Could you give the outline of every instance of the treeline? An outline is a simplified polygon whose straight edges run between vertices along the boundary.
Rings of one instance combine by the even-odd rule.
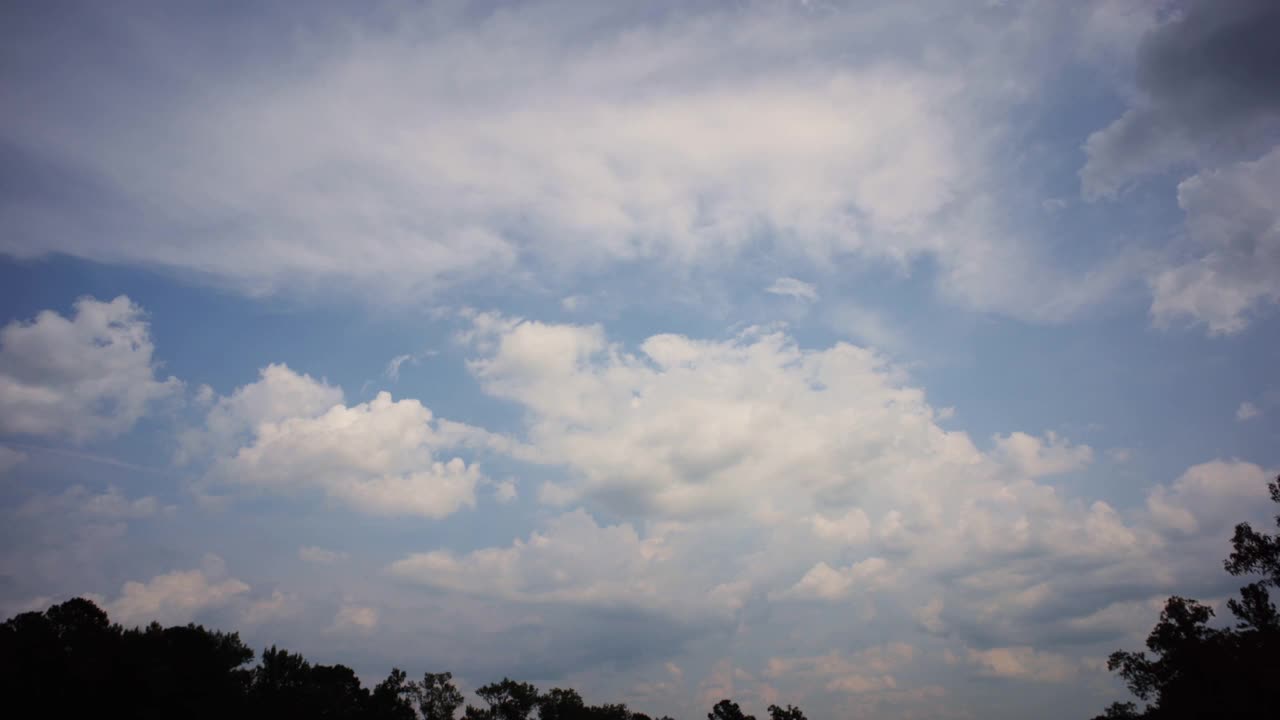
[[[398,668],[371,689],[364,688],[351,667],[313,664],[300,655],[271,647],[263,651],[260,662],[251,666],[255,654],[237,635],[193,625],[164,627],[154,622],[145,628],[127,629],[111,622],[104,611],[88,599],[76,598],[41,611],[19,614],[0,625],[0,694],[9,708],[24,708],[23,717],[61,718],[198,719],[208,718],[370,720],[453,720],[460,709],[467,720],[654,720],[621,704],[587,705],[576,690],[555,688],[542,693],[532,684],[505,679],[484,686],[475,691],[485,706],[467,706],[450,673],[427,673],[417,681]],[[754,720],[729,700],[722,700],[707,716],[713,720]],[[771,720],[806,720],[799,708],[770,706]]]
[[[1246,523],[1237,524],[1232,541],[1233,551],[1223,564],[1229,574],[1256,578],[1226,603],[1236,621],[1232,627],[1210,627],[1214,609],[1196,601],[1176,596],[1169,598],[1159,620],[1146,641],[1147,652],[1117,651],[1110,656],[1107,668],[1123,677],[1130,691],[1147,705],[1141,709],[1133,702],[1115,703],[1093,720],[1198,720],[1214,718],[1280,718],[1280,615],[1270,597],[1270,587],[1280,587],[1280,536],[1259,532]],[[1280,478],[1269,484],[1271,500],[1280,504]],[[1280,514],[1275,521],[1280,528]]]

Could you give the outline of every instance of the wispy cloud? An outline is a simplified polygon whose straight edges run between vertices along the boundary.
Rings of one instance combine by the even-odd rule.
[[[815,286],[797,279],[788,277],[777,278],[765,291],[769,293],[791,297],[795,299],[811,302],[816,302],[819,298]]]

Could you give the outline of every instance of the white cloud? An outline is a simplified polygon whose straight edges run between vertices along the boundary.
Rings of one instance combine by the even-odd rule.
[[[936,597],[913,613],[915,619],[921,628],[932,634],[942,634],[945,630],[945,623],[942,617],[942,612],[944,608],[944,601],[942,597]]]
[[[533,533],[527,541],[516,539],[510,547],[480,549],[461,555],[442,550],[410,555],[390,565],[390,573],[403,579],[435,588],[522,601],[555,601],[590,604],[639,604],[664,602],[654,578],[663,560],[660,539],[642,540],[631,525],[600,526],[586,513],[578,509],[552,520],[544,531]]]
[[[816,289],[813,285],[794,278],[784,277],[776,279],[765,291],[769,293],[789,297],[797,300],[815,302],[819,299]]]
[[[1121,511],[1104,502],[1075,498],[1036,479],[1082,468],[1093,460],[1093,450],[1050,432],[1040,438],[1019,432],[998,436],[990,453],[981,453],[964,433],[945,431],[920,390],[905,384],[902,372],[874,353],[842,343],[823,350],[800,349],[786,336],[757,328],[720,342],[660,334],[643,341],[634,353],[609,340],[600,327],[541,324],[485,315],[463,336],[479,353],[470,366],[486,391],[517,402],[527,415],[519,457],[567,469],[564,476],[542,484],[537,496],[546,504],[597,507],[636,521],[630,546],[613,554],[633,558],[644,543],[658,542],[687,565],[683,572],[659,572],[657,564],[639,562],[627,578],[656,578],[663,595],[699,596],[719,591],[731,609],[756,596],[784,603],[804,598],[842,599],[866,588],[893,593],[890,581],[915,590],[949,582],[948,609],[964,622],[948,623],[948,632],[1008,638],[1021,645],[1046,628],[1039,615],[1059,606],[1057,631],[1075,633],[1068,620],[1100,610],[1113,586],[1155,594],[1172,589],[1200,550],[1172,546],[1153,509]],[[573,597],[589,588],[642,600],[640,590],[620,591],[615,566],[587,562],[538,593],[522,589],[529,580],[500,581],[546,541],[528,541],[458,557],[444,550],[418,557],[417,575],[486,594],[504,598]],[[1182,507],[1183,500],[1157,488],[1152,506]],[[1265,483],[1253,472],[1239,483],[1265,493]],[[594,537],[577,541],[583,547],[609,544]]]
[[[298,555],[300,559],[306,562],[323,565],[333,564],[345,560],[349,557],[347,553],[343,552],[330,550],[315,546],[304,546],[299,549]]]
[[[1274,474],[1252,463],[1218,460],[1197,465],[1188,469],[1170,486],[1157,486],[1148,495],[1147,508],[1158,527],[1188,535],[1225,532],[1237,522],[1256,516],[1259,508],[1264,508],[1268,502],[1267,482]]]
[[[740,507],[767,499],[777,507],[812,514],[820,497],[824,508],[847,508],[854,493],[889,494],[950,464],[960,468],[982,465],[983,457],[962,433],[947,433],[934,424],[934,413],[918,389],[902,386],[900,372],[875,353],[843,343],[821,351],[799,350],[787,336],[756,329],[726,341],[700,341],[674,335],[657,335],[644,341],[635,355],[607,341],[601,328],[487,320],[471,339],[483,354],[470,365],[488,393],[518,401],[528,412],[528,460],[568,466],[573,474],[540,496],[562,503],[588,497],[625,512],[684,515]]]
[[[427,350],[414,354],[401,354],[394,357],[389,361],[384,373],[386,377],[393,381],[398,381],[401,369],[405,364],[416,365],[426,358],[435,355],[435,351]]]
[[[993,454],[999,460],[1006,463],[1022,476],[1031,478],[1067,473],[1081,469],[1093,461],[1093,449],[1086,445],[1075,445],[1051,431],[1046,434],[1044,440],[1021,432],[1013,432],[1006,436],[996,436]]]
[[[784,596],[802,599],[843,600],[849,597],[851,593],[878,589],[891,582],[893,578],[889,564],[884,558],[872,557],[841,568],[833,568],[825,562],[820,562],[812,567]]]
[[[820,514],[811,517],[813,532],[819,537],[846,545],[857,546],[869,541],[871,534],[871,522],[862,508],[853,508],[840,517],[830,519]]]
[[[406,362],[411,360],[413,356],[406,354],[402,354],[394,357],[389,361],[384,375],[393,380],[398,380],[401,366]]]
[[[433,422],[433,414],[415,399],[396,401],[383,391],[373,401],[348,407],[340,404],[315,417],[295,417],[258,424],[251,443],[217,462],[210,475],[223,481],[280,492],[316,488],[332,499],[363,512],[382,515],[416,515],[438,519],[475,504],[475,487],[481,476],[478,467],[459,458],[437,460],[433,451],[452,445],[458,440],[448,436],[453,427]]]
[[[826,690],[851,694],[859,694],[894,689],[899,686],[893,673],[909,664],[915,656],[915,650],[911,645],[899,642],[866,649],[848,656],[835,652],[819,656],[797,657],[775,657],[769,659],[765,674],[772,678],[813,678],[823,682]]]
[[[671,60],[733,68],[717,55],[727,51],[745,61],[771,53],[754,35],[772,22],[773,43],[796,46],[820,35],[797,14],[724,13],[690,20],[680,28],[612,28],[588,47],[577,46],[558,29],[561,19],[535,9],[525,11],[519,41],[501,20],[455,26],[447,36],[414,39],[408,17],[401,36],[373,32],[333,47],[332,59],[308,58],[304,74],[281,73],[253,82],[207,88],[241,107],[254,107],[234,126],[206,123],[165,106],[154,119],[187,142],[200,141],[217,150],[194,157],[175,146],[170,152],[198,161],[206,173],[178,174],[141,156],[119,155],[143,138],[117,130],[110,148],[31,127],[21,130],[46,140],[80,167],[106,173],[128,193],[153,192],[176,201],[217,184],[219,202],[202,208],[209,220],[235,210],[257,220],[245,230],[302,226],[307,246],[294,245],[283,232],[269,245],[256,238],[234,248],[139,239],[106,252],[69,240],[73,253],[117,258],[152,249],[154,262],[197,268],[251,283],[283,283],[287,269],[341,276],[385,276],[403,286],[413,276],[438,284],[510,266],[522,250],[576,264],[659,255],[696,258],[745,244],[752,222],[852,237],[857,228],[841,206],[853,204],[872,226],[906,227],[939,210],[956,190],[956,147],[934,104],[947,95],[947,85],[910,68],[815,69],[676,84]],[[327,189],[298,180],[338,162],[384,180],[376,195],[353,183]],[[522,248],[500,217],[513,212],[527,213],[523,223],[548,238],[544,246]],[[474,66],[480,46],[507,46],[508,52],[482,59],[505,72],[443,73],[441,69]],[[361,98],[339,111],[320,101],[334,91]],[[364,237],[365,252],[346,252],[344,237]],[[637,90],[620,94],[603,92],[602,82]],[[248,167],[259,171],[228,184],[224,179]],[[125,161],[130,172],[109,172],[109,161]],[[371,222],[376,231],[351,232],[356,222]],[[382,128],[378,136],[355,141],[369,127]],[[877,113],[857,112],[870,101]]]
[[[983,454],[964,433],[946,432],[919,390],[906,385],[901,371],[865,349],[841,344],[823,350],[803,350],[781,334],[755,328],[728,340],[710,341],[667,335],[651,336],[632,353],[593,326],[549,325],[487,315],[462,337],[477,350],[471,368],[487,392],[514,401],[526,412],[521,458],[565,468],[566,474],[538,489],[544,503],[598,507],[633,520],[634,540],[613,555],[641,559],[638,547],[653,542],[684,563],[680,572],[663,562],[628,561],[626,578],[651,581],[659,597],[698,597],[717,591],[730,612],[755,598],[783,604],[805,599],[844,599],[869,587],[890,595],[899,587],[936,597],[946,588],[949,636],[1016,647],[1055,637],[1095,636],[1098,630],[1075,621],[1104,609],[1118,592],[1151,595],[1177,590],[1179,582],[1200,582],[1203,558],[1221,553],[1219,536],[1170,534],[1170,508],[1194,507],[1186,491],[1154,490],[1147,508],[1122,510],[1037,483],[1040,477],[1081,469],[1093,460],[1093,449],[1052,433],[1039,437],[1017,432],[998,436],[991,451]],[[596,593],[679,614],[686,612],[625,586],[614,565],[548,557],[545,563],[576,568],[569,574],[539,571],[546,587],[534,593],[532,578],[500,582],[508,567],[521,568],[549,529],[525,541],[460,556],[443,551],[418,558],[417,575],[446,585],[497,598],[554,601]],[[1214,510],[1212,500],[1191,511],[1197,529],[1217,516],[1239,521],[1242,504]],[[1265,480],[1255,468],[1228,484],[1253,498],[1265,492]],[[609,545],[603,538],[577,540],[579,547]],[[941,615],[919,619],[941,629]]]
[[[900,352],[908,345],[902,333],[878,313],[869,309],[850,302],[845,301],[831,306],[826,313],[826,322],[832,329],[846,337],[861,344],[887,351]]]
[[[255,626],[296,616],[302,610],[302,603],[298,598],[289,594],[276,590],[268,597],[252,601],[244,611],[242,621],[251,626]]]
[[[225,563],[215,555],[206,555],[202,569],[176,571],[159,575],[144,583],[133,581],[125,583],[118,598],[106,604],[105,608],[113,620],[127,626],[147,624],[153,620],[166,624],[179,624],[191,621],[204,611],[225,606],[250,590],[249,586],[240,580],[226,577]]]
[[[191,461],[206,453],[229,452],[252,435],[259,424],[280,422],[292,417],[313,417],[343,402],[342,389],[314,379],[310,375],[297,373],[284,364],[271,364],[260,370],[258,381],[237,388],[231,395],[217,398],[206,414],[203,427],[183,432],[178,457],[180,463]]]
[[[371,402],[344,406],[341,390],[296,373],[281,364],[264,368],[260,379],[219,400],[208,413],[205,428],[186,433],[184,446],[186,458],[211,449],[214,459],[205,479],[223,484],[279,492],[317,490],[334,501],[363,512],[380,515],[412,515],[439,518],[475,504],[475,487],[482,477],[478,467],[459,458],[437,458],[438,451],[487,442],[489,435],[475,428],[437,418],[416,399],[394,400],[388,392],[379,393]]]
[[[340,607],[334,618],[333,630],[344,631],[370,632],[376,628],[379,622],[379,614],[376,608],[358,605],[348,604]]]
[[[518,496],[518,491],[516,482],[510,479],[497,483],[494,487],[494,497],[501,503],[508,503],[514,501]]]
[[[1251,402],[1243,401],[1236,410],[1235,416],[1236,420],[1241,422],[1254,419],[1262,415],[1261,409]]]
[[[1159,173],[1190,162],[1197,156],[1194,144],[1180,129],[1163,125],[1155,112],[1146,107],[1129,110],[1109,126],[1090,135],[1083,147],[1088,159],[1080,174],[1083,194],[1088,199],[1113,198],[1139,178],[1149,174]]]
[[[477,351],[470,367],[487,392],[516,402],[525,412],[524,436],[516,451],[520,458],[566,469],[536,492],[543,503],[601,509],[627,521],[606,531],[583,515],[566,531],[563,520],[515,543],[460,555],[443,549],[402,560],[395,569],[431,586],[511,601],[582,602],[593,596],[683,615],[697,609],[660,598],[716,596],[720,612],[736,612],[754,599],[785,605],[806,599],[843,600],[871,588],[879,600],[902,589],[948,599],[948,635],[1018,646],[1042,639],[1041,632],[1073,637],[1095,631],[1071,621],[1103,609],[1115,592],[1155,594],[1172,590],[1210,543],[1209,539],[1173,540],[1149,509],[1123,510],[1038,483],[1040,477],[1081,469],[1093,460],[1093,449],[1052,433],[1038,437],[1019,432],[997,436],[991,452],[980,452],[964,433],[945,431],[920,390],[906,385],[902,371],[875,354],[843,343],[821,350],[802,349],[782,334],[754,328],[732,339],[707,341],[662,334],[643,341],[635,353],[609,340],[600,327],[544,324],[478,314],[462,338]],[[609,546],[611,561],[584,560],[556,548]],[[940,614],[926,614],[919,622],[942,629]],[[1061,619],[1046,625],[1046,612]]]
[[[46,436],[66,435],[77,441],[122,434],[132,428],[154,402],[172,395],[182,386],[176,378],[158,379],[152,356],[154,349],[142,309],[122,295],[107,303],[84,297],[76,302],[70,320],[48,309],[29,322],[12,321],[0,331],[0,432]]]
[[[1159,272],[1152,280],[1154,296],[1150,314],[1158,325],[1167,325],[1175,320],[1186,319],[1205,324],[1212,335],[1240,332],[1249,323],[1251,314],[1280,301],[1280,207],[1275,200],[1275,188],[1280,186],[1280,145],[1256,161],[1239,163],[1217,170],[1202,172],[1183,181],[1178,188],[1178,200],[1187,217],[1188,229],[1201,254],[1194,260]]]
[[[969,650],[967,656],[969,662],[977,666],[982,674],[995,677],[1053,683],[1064,683],[1075,679],[1081,668],[1080,663],[1060,654],[1036,650],[1030,647],[998,647],[985,650]]]
[[[206,407],[212,404],[216,398],[216,394],[212,387],[207,384],[201,384],[197,389],[193,397],[194,402],[200,407]]]
[[[311,21],[307,41],[285,33],[252,80],[201,52],[149,54],[183,41],[142,14],[130,19],[130,32],[154,39],[94,67],[92,78],[43,76],[24,95],[26,112],[0,127],[10,144],[111,188],[118,204],[165,210],[108,216],[94,203],[38,205],[5,218],[25,231],[6,234],[5,250],[22,257],[58,251],[102,261],[143,263],[193,271],[253,293],[289,288],[312,292],[338,284],[397,298],[435,292],[499,273],[527,285],[535,278],[592,275],[627,264],[667,275],[672,268],[727,269],[766,256],[796,270],[900,266],[925,257],[939,264],[942,288],[959,302],[1022,316],[1057,316],[1096,292],[1062,273],[1035,247],[1035,227],[1009,228],[1015,169],[1003,156],[1009,110],[1035,91],[1039,70],[1054,62],[1029,28],[1078,26],[1085,17],[1035,3],[1001,12],[942,3],[910,8],[883,2],[843,8],[754,3],[664,16],[545,3],[481,13],[402,9],[389,23]],[[180,94],[138,88],[120,62],[172,67],[189,80]],[[894,37],[937,38],[927,53],[904,53]],[[66,89],[86,83],[97,89],[94,113],[69,111],[90,101]],[[58,68],[32,57],[23,67]],[[215,237],[193,230],[224,227]]]

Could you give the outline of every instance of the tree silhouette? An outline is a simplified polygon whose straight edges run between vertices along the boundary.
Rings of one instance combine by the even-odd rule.
[[[592,706],[587,708],[585,716],[588,720],[633,720],[634,716],[625,704],[602,704],[604,705]]]
[[[457,709],[463,704],[463,695],[452,682],[452,672],[426,673],[417,689],[418,705],[423,720],[453,720]]]
[[[770,716],[770,720],[807,720],[802,711],[798,708],[788,704],[785,709],[771,704],[768,708],[768,712]]]
[[[364,688],[353,670],[345,665],[314,665],[301,655],[273,646],[265,648],[258,663],[250,667],[255,655],[236,634],[210,630],[198,625],[164,627],[154,622],[143,628],[126,629],[110,622],[107,614],[91,601],[77,597],[39,612],[22,613],[0,624],[0,695],[8,704],[42,718],[122,717],[143,720],[246,718],[250,720],[452,720],[464,700],[449,672],[423,674],[421,682],[410,681],[405,671],[395,668],[371,690]],[[538,720],[652,720],[650,715],[631,711],[625,704],[587,705],[577,690],[554,688],[542,694],[531,684],[505,678],[475,691],[487,707],[466,706],[463,720],[528,720],[535,712]],[[715,704],[709,720],[755,720],[727,698]],[[799,708],[769,706],[770,720],[806,720]]]
[[[536,687],[527,683],[517,682],[505,677],[499,682],[488,684],[477,689],[476,694],[489,705],[485,710],[468,705],[464,717],[470,720],[527,720],[538,703],[539,693]]]
[[[414,710],[414,701],[421,702],[419,684],[407,680],[407,674],[398,668],[393,668],[387,678],[373,688],[370,699],[370,714],[374,717],[390,720],[416,720],[417,716]]]
[[[1231,718],[1276,717],[1280,712],[1280,619],[1268,593],[1271,586],[1280,587],[1280,537],[1256,531],[1247,523],[1237,524],[1232,541],[1233,551],[1223,565],[1231,575],[1257,575],[1261,578],[1241,588],[1239,598],[1230,599],[1227,606],[1237,621],[1232,628],[1213,628],[1208,625],[1214,614],[1211,607],[1177,596],[1169,598],[1159,620],[1146,640],[1147,652],[1117,651],[1110,656],[1107,667],[1121,676],[1132,694],[1148,704],[1141,712],[1134,703],[1113,703],[1099,719],[1180,720],[1184,718]],[[1269,484],[1271,499],[1280,505],[1280,478]],[[1280,514],[1275,521],[1280,528]]]
[[[579,720],[585,717],[587,709],[584,700],[576,690],[557,688],[553,688],[540,697],[537,704],[539,720]]]
[[[708,720],[755,720],[754,716],[744,714],[737,703],[735,703],[728,699],[723,699],[716,704],[708,715]]]
[[[0,694],[16,707],[38,708],[43,717],[78,717],[111,714],[140,718],[219,718],[244,715],[251,674],[243,667],[254,655],[234,634],[215,632],[193,625],[164,628],[157,623],[129,630],[110,623],[107,614],[90,601],[78,597],[40,612],[22,613],[0,625]]]

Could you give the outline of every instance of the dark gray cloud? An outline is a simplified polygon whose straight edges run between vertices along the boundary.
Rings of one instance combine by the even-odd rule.
[[[1181,19],[1161,26],[1146,37],[1139,48],[1137,73],[1138,85],[1169,119],[1193,131],[1211,131],[1225,124],[1252,120],[1255,116],[1280,112],[1280,4],[1272,0],[1201,0],[1190,4]]]
[[[1259,156],[1275,141],[1280,124],[1280,38],[1280,4],[1270,0],[1193,0],[1177,8],[1173,16],[1147,33],[1136,52],[1136,81],[1139,94],[1127,112],[1109,126],[1090,135],[1085,147],[1089,158],[1081,174],[1085,196],[1112,196],[1139,178],[1193,162],[1201,165]]]

